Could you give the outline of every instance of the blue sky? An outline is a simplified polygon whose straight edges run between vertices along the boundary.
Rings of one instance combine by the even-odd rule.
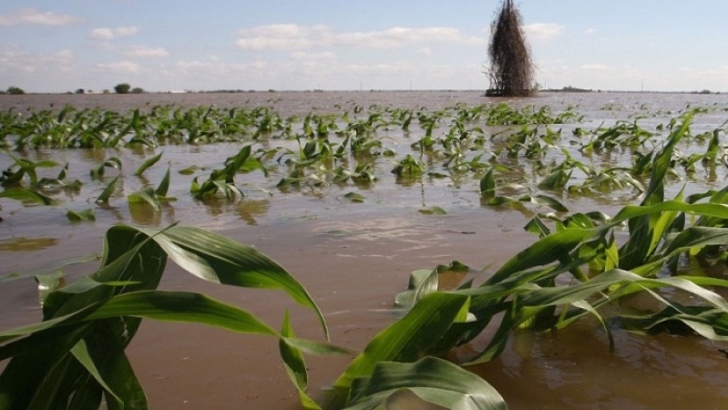
[[[487,46],[490,27],[501,0],[416,1],[284,0],[173,0],[3,0],[0,6],[0,90],[15,85],[29,92],[66,92],[80,88],[102,91],[122,82],[151,91],[238,89],[325,89],[329,90],[386,89],[485,89],[489,85],[482,71],[487,62]],[[537,71],[536,79],[542,86],[556,88],[571,86],[607,90],[728,91],[728,2],[700,0],[690,2],[670,0],[517,0]]]

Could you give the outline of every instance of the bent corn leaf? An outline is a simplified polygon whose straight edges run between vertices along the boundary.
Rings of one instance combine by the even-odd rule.
[[[414,363],[403,363],[383,362],[378,364],[374,370],[371,377],[358,379],[352,391],[352,405],[345,410],[365,410],[386,407],[387,400],[394,394],[406,389],[424,401],[454,410],[506,410],[507,406],[502,396],[488,383],[476,375],[452,363],[433,357],[428,357]]]
[[[141,165],[139,167],[134,173],[133,175],[137,176],[141,176],[147,169],[151,167],[158,162],[161,158],[163,153],[161,151],[160,153],[152,157],[147,160]]]
[[[172,260],[185,270],[202,279],[216,283],[246,287],[274,289],[283,290],[298,303],[314,311],[318,316],[322,327],[328,339],[328,328],[320,310],[304,287],[283,268],[274,261],[251,247],[244,245],[218,234],[194,227],[185,227],[173,226],[160,232],[149,229],[140,229],[162,247]]]
[[[369,376],[374,370],[377,364],[382,361],[399,361],[408,362],[415,361],[423,357],[451,327],[453,323],[466,320],[469,306],[469,297],[461,295],[442,293],[433,293],[426,296],[418,303],[412,309],[405,317],[388,327],[373,338],[363,352],[353,360],[346,370],[333,385],[338,388],[348,389],[355,378]]]

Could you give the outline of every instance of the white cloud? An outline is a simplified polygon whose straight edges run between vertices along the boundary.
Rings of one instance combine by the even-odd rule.
[[[115,62],[103,64],[98,64],[97,67],[105,71],[109,71],[117,73],[122,73],[131,74],[139,72],[141,68],[139,64],[129,61],[118,61],[120,62]]]
[[[122,27],[110,28],[97,28],[92,30],[88,35],[89,38],[100,40],[110,40],[118,38],[126,37],[130,37],[136,35],[139,31],[138,27],[132,26],[120,26]]]
[[[305,39],[293,38],[273,38],[256,37],[252,38],[247,38],[239,39],[236,43],[241,49],[260,50],[264,50],[268,49],[279,50],[302,49],[310,47],[311,45],[309,41]]]
[[[583,70],[602,71],[607,70],[610,68],[605,65],[601,64],[586,64],[579,67],[579,68]]]
[[[144,58],[152,57],[152,58],[169,56],[170,54],[165,48],[159,47],[135,46],[130,48],[126,51],[125,55],[130,58],[135,58],[139,57]]]
[[[85,19],[67,14],[49,11],[45,12],[41,12],[34,8],[26,8],[5,14],[0,14],[0,26],[25,25],[45,25],[58,26],[83,23]]]
[[[32,53],[13,47],[0,52],[0,72],[9,73],[35,73],[47,70],[68,71],[73,69],[75,61],[72,51],[67,49],[54,53],[47,54],[37,53]]]
[[[396,27],[381,31],[343,33],[332,35],[331,42],[336,45],[353,46],[371,48],[395,48],[418,43],[429,43],[434,41],[465,44],[472,45],[485,44],[485,40],[479,37],[464,35],[459,29],[442,27],[416,28]]]
[[[301,26],[293,24],[275,24],[245,29],[239,32],[240,37],[236,43],[239,48],[249,50],[303,50],[315,47],[355,47],[379,49],[384,48],[396,48],[419,43],[444,42],[471,45],[483,45],[487,43],[484,38],[468,35],[455,28],[440,27],[418,28],[396,27],[380,31],[358,32],[334,32],[331,28],[322,25],[308,26]]]
[[[323,26],[316,26],[308,27],[291,24],[274,24],[272,25],[260,26],[249,29],[240,30],[239,34],[241,37],[236,43],[239,48],[254,50],[264,50],[268,49],[279,50],[291,50],[308,48],[312,46],[312,39],[325,37],[328,32],[327,28]]]
[[[589,28],[584,31],[585,34],[594,34],[598,32],[599,30],[595,28]]]
[[[333,60],[337,58],[336,54],[332,52],[326,52],[314,53],[299,51],[292,53],[291,58],[295,60],[312,60],[316,61],[325,60]]]
[[[267,61],[257,60],[247,63],[230,63],[206,59],[204,60],[192,60],[178,61],[172,68],[170,75],[164,78],[164,83],[171,84],[168,89],[198,89],[202,90],[227,89],[250,89],[273,88],[284,89],[277,82],[290,78],[280,66],[273,66]]]
[[[417,50],[417,54],[427,57],[430,57],[434,54],[431,48],[429,47],[423,47]]]
[[[139,30],[138,27],[134,26],[122,26],[114,29],[114,33],[115,33],[117,37],[128,37],[133,36],[137,34]]]
[[[562,25],[550,23],[532,23],[524,26],[524,30],[526,34],[529,39],[540,40],[550,40],[561,35],[566,28]]]
[[[112,30],[107,28],[98,28],[91,31],[88,36],[91,38],[98,39],[110,39],[114,38],[114,34]]]

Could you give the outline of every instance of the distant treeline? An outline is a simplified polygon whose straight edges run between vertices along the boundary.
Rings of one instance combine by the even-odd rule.
[[[552,92],[570,92],[575,93],[573,92],[587,93],[594,92],[594,90],[592,89],[587,89],[570,86],[567,86],[560,89],[545,89],[541,91]]]

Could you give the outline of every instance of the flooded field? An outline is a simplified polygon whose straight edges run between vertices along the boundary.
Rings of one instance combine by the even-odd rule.
[[[82,190],[54,192],[58,205],[40,206],[0,197],[0,330],[40,320],[37,286],[31,275],[61,269],[71,278],[94,271],[105,231],[117,223],[161,228],[176,223],[209,229],[256,248],[280,263],[307,288],[329,323],[332,343],[359,352],[377,333],[399,317],[393,307],[395,297],[407,288],[410,272],[457,260],[472,268],[471,275],[481,281],[538,238],[523,228],[535,215],[553,213],[555,209],[538,202],[493,207],[482,199],[481,172],[447,173],[441,157],[422,155],[427,171],[415,178],[398,178],[392,171],[404,156],[421,154],[412,146],[426,136],[426,129],[413,122],[409,130],[387,125],[375,131],[382,144],[368,171],[376,180],[366,184],[321,182],[317,173],[293,187],[280,184],[291,172],[286,166],[268,167],[269,176],[259,171],[236,175],[236,186],[246,195],[242,198],[197,200],[189,192],[194,177],[203,178],[245,144],[228,142],[93,149],[26,149],[20,152],[0,152],[0,170],[13,166],[12,154],[36,162],[47,160],[69,165],[67,179],[82,181]],[[470,368],[500,391],[511,409],[654,409],[723,408],[728,397],[728,345],[692,336],[642,336],[616,329],[612,352],[604,330],[596,320],[583,320],[563,331],[540,333],[519,331],[497,360]],[[206,327],[145,321],[127,351],[153,409],[300,409],[297,391],[287,378],[275,339],[231,333]],[[540,189],[538,167],[555,159],[560,147],[570,151],[569,136],[624,121],[654,132],[691,108],[703,108],[693,119],[691,134],[698,135],[723,128],[728,120],[728,95],[590,93],[586,94],[545,93],[538,97],[507,101],[512,107],[549,107],[551,113],[574,112],[579,117],[558,125],[539,126],[539,133],[559,130],[564,140],[536,162],[519,157],[502,160],[511,168],[502,175],[509,184],[501,189],[509,196],[548,194],[573,213],[597,210],[613,216],[624,205],[640,203],[642,193],[629,185],[601,194],[573,194]],[[457,105],[474,106],[504,102],[483,97],[481,92],[377,92],[0,96],[0,110],[26,115],[39,110],[60,110],[63,106],[120,111],[151,110],[154,106],[241,108],[269,107],[283,117],[332,114],[363,118],[379,109],[443,110]],[[278,329],[285,310],[290,310],[298,337],[322,340],[317,318],[277,292],[217,286],[205,283],[172,265],[162,284],[163,289],[200,291],[249,310]],[[723,189],[728,171],[727,167],[709,168],[698,165],[687,174],[667,184],[665,197]],[[312,396],[321,398],[352,357],[312,357],[308,359]],[[159,212],[144,204],[127,202],[128,195],[160,182],[169,168],[171,176],[168,196],[177,200],[162,203]],[[620,148],[587,154],[571,152],[578,160],[606,167],[631,166],[632,151]],[[272,138],[255,140],[253,148],[298,150],[298,141]],[[113,157],[124,166],[97,180],[88,172]],[[80,211],[92,208],[96,220],[72,224],[66,215],[67,210]],[[111,179],[122,176],[107,204],[94,203]],[[489,127],[475,122],[487,136],[521,130],[521,126]],[[162,152],[161,160],[140,176],[132,175],[146,160]],[[706,143],[699,141],[679,147],[686,154],[705,151]],[[450,130],[446,118],[432,133],[437,138]],[[467,356],[469,349],[483,348],[479,338],[456,354]],[[59,167],[38,173],[57,175]],[[3,280],[16,273],[21,279]],[[727,144],[721,132],[721,150]]]

